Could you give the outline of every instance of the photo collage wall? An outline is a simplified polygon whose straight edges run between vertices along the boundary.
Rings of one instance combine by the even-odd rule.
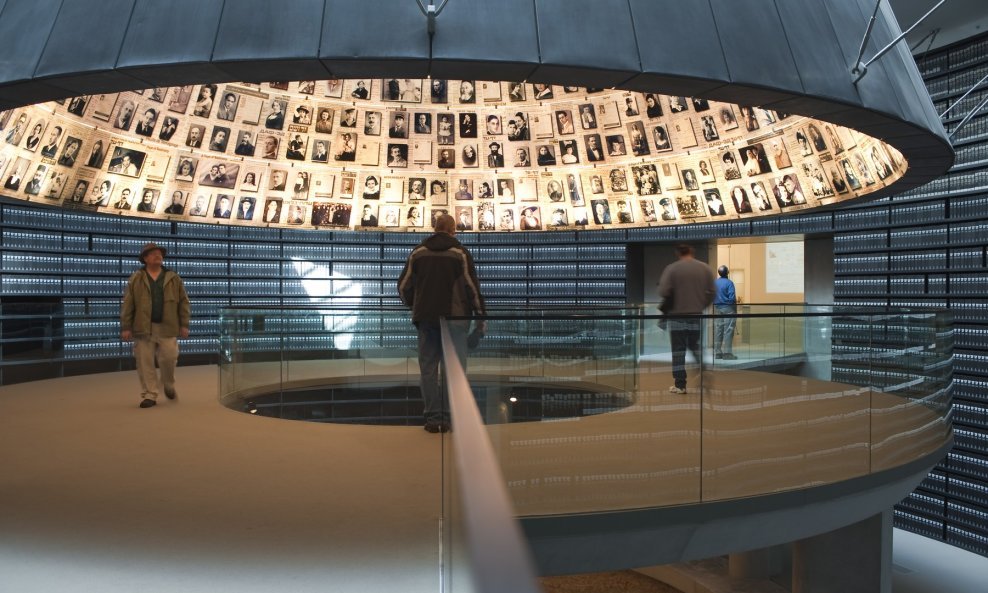
[[[0,113],[0,176],[6,196],[82,209],[209,223],[379,230],[428,230],[441,212],[453,215],[460,231],[509,231],[604,228],[689,223],[786,213],[865,195],[899,179],[907,167],[900,152],[878,140],[833,124],[769,110],[686,97],[528,83],[402,79],[367,79],[287,82],[210,84],[78,97]]]

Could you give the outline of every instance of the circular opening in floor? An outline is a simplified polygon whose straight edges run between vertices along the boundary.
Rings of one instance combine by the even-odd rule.
[[[422,400],[418,384],[402,380],[348,380],[291,386],[278,390],[273,389],[257,390],[232,399],[230,407],[255,415],[293,420],[332,423],[387,425],[422,425]],[[526,422],[584,417],[618,410],[633,404],[633,392],[585,382],[549,381],[506,382],[502,379],[483,379],[470,381],[485,423]]]

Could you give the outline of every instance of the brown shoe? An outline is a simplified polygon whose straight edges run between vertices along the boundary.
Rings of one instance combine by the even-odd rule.
[[[156,401],[152,399],[145,398],[142,401],[139,405],[140,408],[148,408],[152,407],[156,405]]]

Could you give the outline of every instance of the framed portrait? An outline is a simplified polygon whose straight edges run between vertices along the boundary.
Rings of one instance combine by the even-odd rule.
[[[384,205],[380,207],[380,226],[385,227],[396,227],[399,225],[400,207],[396,205]]]
[[[241,196],[237,202],[235,218],[239,220],[249,221],[254,219],[255,210],[257,199],[251,196]]]
[[[609,157],[618,157],[627,155],[627,149],[624,136],[620,134],[615,134],[613,135],[607,135],[605,139],[607,143],[607,153]]]
[[[627,199],[624,199],[615,201],[615,209],[613,221],[619,224],[629,224],[634,222],[634,212],[632,208],[632,201]]]
[[[435,205],[448,205],[448,182],[444,179],[432,179],[429,184],[429,196],[430,204]]]
[[[185,114],[192,96],[193,87],[191,84],[175,88],[173,91],[171,100],[168,104],[168,110],[177,113]]]
[[[31,127],[31,131],[24,140],[23,147],[34,153],[41,144],[44,137],[44,133],[49,123],[43,118],[35,121]],[[23,131],[19,129],[19,134],[23,136]]]
[[[381,123],[383,119],[382,113],[378,111],[366,111],[364,119],[364,134],[372,136],[381,136]]]
[[[340,188],[339,197],[346,199],[352,199],[355,192],[356,178],[356,174],[351,172],[343,172],[340,176]]]
[[[66,201],[68,203],[82,203],[85,199],[88,192],[89,185],[89,181],[81,179],[79,179],[74,184],[72,192]]]
[[[198,163],[198,159],[191,156],[180,156],[175,171],[175,175],[174,177],[176,181],[193,182]]]
[[[722,216],[726,214],[726,210],[725,205],[718,189],[707,189],[703,191],[709,216]]]
[[[351,162],[356,160],[357,144],[358,139],[356,133],[344,132],[339,134],[331,147],[334,156],[334,160],[344,162]]]
[[[200,86],[199,92],[196,96],[193,108],[192,114],[196,116],[205,118],[209,117],[216,99],[217,85],[213,84],[205,84]]]
[[[497,230],[502,231],[511,231],[516,230],[515,219],[516,219],[514,207],[506,206],[498,206],[496,210],[497,218]]]
[[[278,81],[276,82],[269,82],[268,84],[269,88],[277,90],[287,91],[289,87],[289,82],[285,81]]]
[[[640,121],[634,121],[627,124],[628,138],[628,143],[631,153],[635,156],[646,156],[650,154],[650,149],[645,134],[644,124]]]
[[[159,103],[163,103],[168,91],[168,87],[154,87],[151,91],[149,98],[152,101]]]
[[[334,209],[332,204],[323,202],[314,204],[312,206],[311,224],[314,226],[327,226],[331,224]]]
[[[685,96],[670,96],[668,99],[670,112],[674,114],[682,113],[688,110],[688,104]]]
[[[556,132],[560,135],[571,135],[575,133],[575,128],[573,120],[572,111],[567,109],[561,109],[554,112],[554,116],[556,124]]]
[[[455,181],[455,186],[456,190],[453,196],[455,201],[466,201],[474,199],[474,183],[473,179],[467,178],[460,178]]]
[[[598,125],[595,110],[593,104],[589,103],[579,104],[579,118],[581,126],[583,130],[590,130],[597,129]]]
[[[704,205],[704,201],[698,194],[687,194],[689,195],[675,197],[677,210],[680,217],[684,219],[689,218],[695,218],[706,217],[706,209]]]
[[[471,80],[461,80],[458,84],[458,103],[463,104],[472,104],[476,103],[476,90],[475,81]]]
[[[407,202],[415,202],[424,201],[426,198],[426,193],[427,189],[426,184],[426,179],[421,177],[409,177],[406,183],[406,188],[405,197]]]
[[[559,159],[562,164],[567,165],[580,163],[579,152],[577,142],[576,140],[571,139],[569,140],[563,140],[559,141],[560,157]]]
[[[798,176],[794,173],[789,173],[773,180],[773,193],[777,203],[781,209],[783,209],[797,205],[805,204],[806,202]]]
[[[443,147],[438,150],[438,157],[437,166],[441,169],[453,169],[456,165],[456,152],[454,148],[450,147]],[[476,158],[474,157],[473,162],[476,167]]]
[[[360,217],[357,221],[357,226],[362,227],[379,227],[378,218],[378,206],[371,204],[364,204],[362,208]]]
[[[54,201],[61,199],[64,188],[68,179],[68,173],[57,170],[51,170],[48,175],[46,186],[43,196],[46,199]]]
[[[182,215],[185,213],[186,203],[189,194],[180,190],[173,190],[171,194],[170,200],[167,206],[162,209],[162,213],[168,215]]]
[[[759,211],[768,211],[772,210],[772,205],[768,191],[762,181],[755,181],[750,184],[752,201],[753,207]]]
[[[292,192],[291,198],[294,200],[300,200],[304,201],[309,200],[312,181],[310,174],[306,171],[296,171],[291,186],[286,188]]]
[[[548,228],[559,228],[569,226],[567,210],[565,207],[557,207],[551,209],[549,221],[545,224]]]
[[[315,93],[316,82],[313,80],[308,80],[304,81],[298,81],[298,92],[302,94],[311,95]]]
[[[492,231],[496,229],[495,205],[490,201],[485,201],[478,204],[477,210],[476,223],[477,230],[484,231]]]
[[[771,167],[763,145],[760,143],[756,143],[739,149],[741,161],[741,168],[745,175],[749,177],[763,174],[771,172]]]
[[[119,103],[116,116],[113,120],[113,127],[125,131],[129,131],[133,120],[136,108],[136,103],[129,99],[121,99]]]
[[[307,208],[305,205],[297,203],[291,203],[288,208],[288,211],[285,220],[286,224],[294,226],[300,226],[305,223],[307,214]]]
[[[330,141],[323,139],[316,139],[312,145],[312,151],[310,156],[310,160],[315,163],[327,163],[329,158]]]
[[[67,136],[65,143],[62,150],[61,154],[58,158],[57,163],[62,166],[67,167],[74,167],[79,155],[82,144],[82,139],[72,136]]]
[[[606,193],[603,176],[594,172],[589,177],[588,183],[591,194],[600,195]],[[550,201],[552,201],[550,195]]]
[[[298,104],[295,109],[292,116],[292,123],[296,126],[309,126],[312,122],[312,114],[311,107],[307,104]],[[290,130],[293,131],[300,129],[297,127],[291,127]],[[302,131],[307,131],[307,128],[301,128]]]
[[[403,225],[409,227],[416,228],[420,228],[424,226],[424,207],[419,205],[411,205],[402,208],[402,213],[404,214]]]
[[[513,179],[509,178],[499,178],[497,181],[496,191],[499,203],[504,203],[509,204],[515,202],[515,183]]]
[[[200,170],[199,184],[204,186],[231,189],[235,187],[238,178],[241,165],[237,163],[229,163],[221,161],[211,161],[204,163],[204,168]]]
[[[90,96],[87,95],[74,97],[69,101],[67,108],[67,112],[73,115],[80,117],[84,115],[89,103]]]
[[[693,107],[694,111],[698,113],[708,111],[710,107],[708,100],[700,98],[694,97],[691,100]]]
[[[99,183],[92,186],[88,197],[86,203],[91,206],[100,207],[108,207],[110,204],[110,200],[114,186],[113,180],[109,179],[102,179]]]
[[[308,138],[300,134],[296,133],[290,135],[289,139],[286,145],[286,150],[285,157],[289,160],[303,161],[306,157]]]
[[[448,103],[448,81],[443,79],[430,79],[429,83],[431,104],[444,104]]]
[[[139,177],[143,168],[147,153],[121,146],[115,146],[112,151],[108,168],[108,172],[133,177]]]
[[[218,126],[214,126],[212,132],[208,146],[209,150],[217,152],[226,152],[229,141],[230,131],[230,127]]]
[[[371,81],[367,79],[359,79],[352,82],[353,86],[350,92],[350,98],[361,100],[366,100],[370,98]]]
[[[263,185],[263,176],[265,169],[260,167],[246,167],[240,185],[240,190],[244,192],[257,192]]]
[[[508,82],[508,99],[512,102],[526,101],[526,89],[524,83],[520,82]]]
[[[408,165],[408,146],[405,144],[388,144],[387,163],[387,167],[400,168],[406,168]]]
[[[691,168],[685,168],[681,170],[682,180],[686,190],[691,191],[697,191],[699,188],[699,183],[695,171]]]
[[[809,180],[809,186],[812,196],[817,200],[832,197],[836,194],[831,187],[827,176],[819,160],[820,159],[806,159],[801,165],[804,179]]]
[[[193,201],[191,199],[191,206],[188,211],[188,215],[192,217],[205,217],[209,213],[210,199],[210,194],[206,193],[198,193]]]
[[[613,168],[608,173],[608,180],[611,192],[617,193],[628,192],[627,174],[623,168]]]
[[[317,108],[316,116],[315,131],[318,133],[332,133],[335,116],[335,112],[334,108],[321,106]]]
[[[329,223],[331,226],[342,227],[350,226],[350,224],[352,213],[352,204],[346,203],[330,203],[330,218]]]
[[[545,83],[533,83],[532,87],[533,97],[535,101],[541,101],[551,99],[554,97],[552,86]]]
[[[654,164],[647,164],[645,165],[637,165],[632,167],[632,171],[634,176],[637,194],[641,196],[653,195],[661,193],[657,168]]]
[[[473,218],[473,208],[470,206],[456,206],[454,209],[454,216],[456,223],[456,230],[461,231],[469,231],[474,229]]]
[[[701,116],[701,132],[705,141],[710,142],[718,141],[720,137],[715,121],[714,116],[709,115]]]
[[[40,194],[44,185],[46,179],[46,175],[48,171],[48,165],[43,164],[39,164],[34,171],[32,177],[24,186],[24,194],[36,196]]]
[[[262,222],[270,224],[276,224],[280,221],[283,204],[283,199],[272,199],[270,198],[265,200],[262,212]]]
[[[396,78],[389,78],[384,80],[382,84],[381,97],[383,101],[391,102],[412,103],[422,103],[422,79]]]
[[[156,212],[160,195],[160,190],[146,187],[141,191],[140,196],[135,209],[137,212],[152,213]]]
[[[595,224],[600,225],[611,224],[610,205],[606,199],[594,199],[590,201],[593,219]]]
[[[730,104],[722,104],[718,111],[718,115],[719,125],[723,130],[728,131],[736,129],[739,127],[738,121]]]
[[[641,221],[647,223],[657,222],[657,216],[654,205],[653,200],[649,199],[644,199],[639,201],[639,205],[641,213]]]
[[[697,176],[701,184],[712,183],[716,181],[713,169],[710,164],[709,160],[705,158],[699,159],[697,170]]]
[[[284,99],[272,99],[267,106],[267,114],[264,118],[264,128],[274,130],[282,130],[284,127],[288,101]]]
[[[539,206],[528,206],[523,208],[519,213],[519,230],[541,230],[542,228],[541,211]]]
[[[475,196],[478,200],[487,199],[494,199],[496,184],[488,180],[478,180],[475,184],[476,193]]]
[[[343,80],[336,78],[331,78],[324,81],[325,85],[324,96],[331,98],[342,98],[343,88]]]

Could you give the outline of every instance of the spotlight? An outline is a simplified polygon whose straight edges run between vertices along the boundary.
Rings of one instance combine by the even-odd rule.
[[[251,401],[247,401],[245,405],[245,411],[250,414],[257,414],[258,411],[255,403]]]

